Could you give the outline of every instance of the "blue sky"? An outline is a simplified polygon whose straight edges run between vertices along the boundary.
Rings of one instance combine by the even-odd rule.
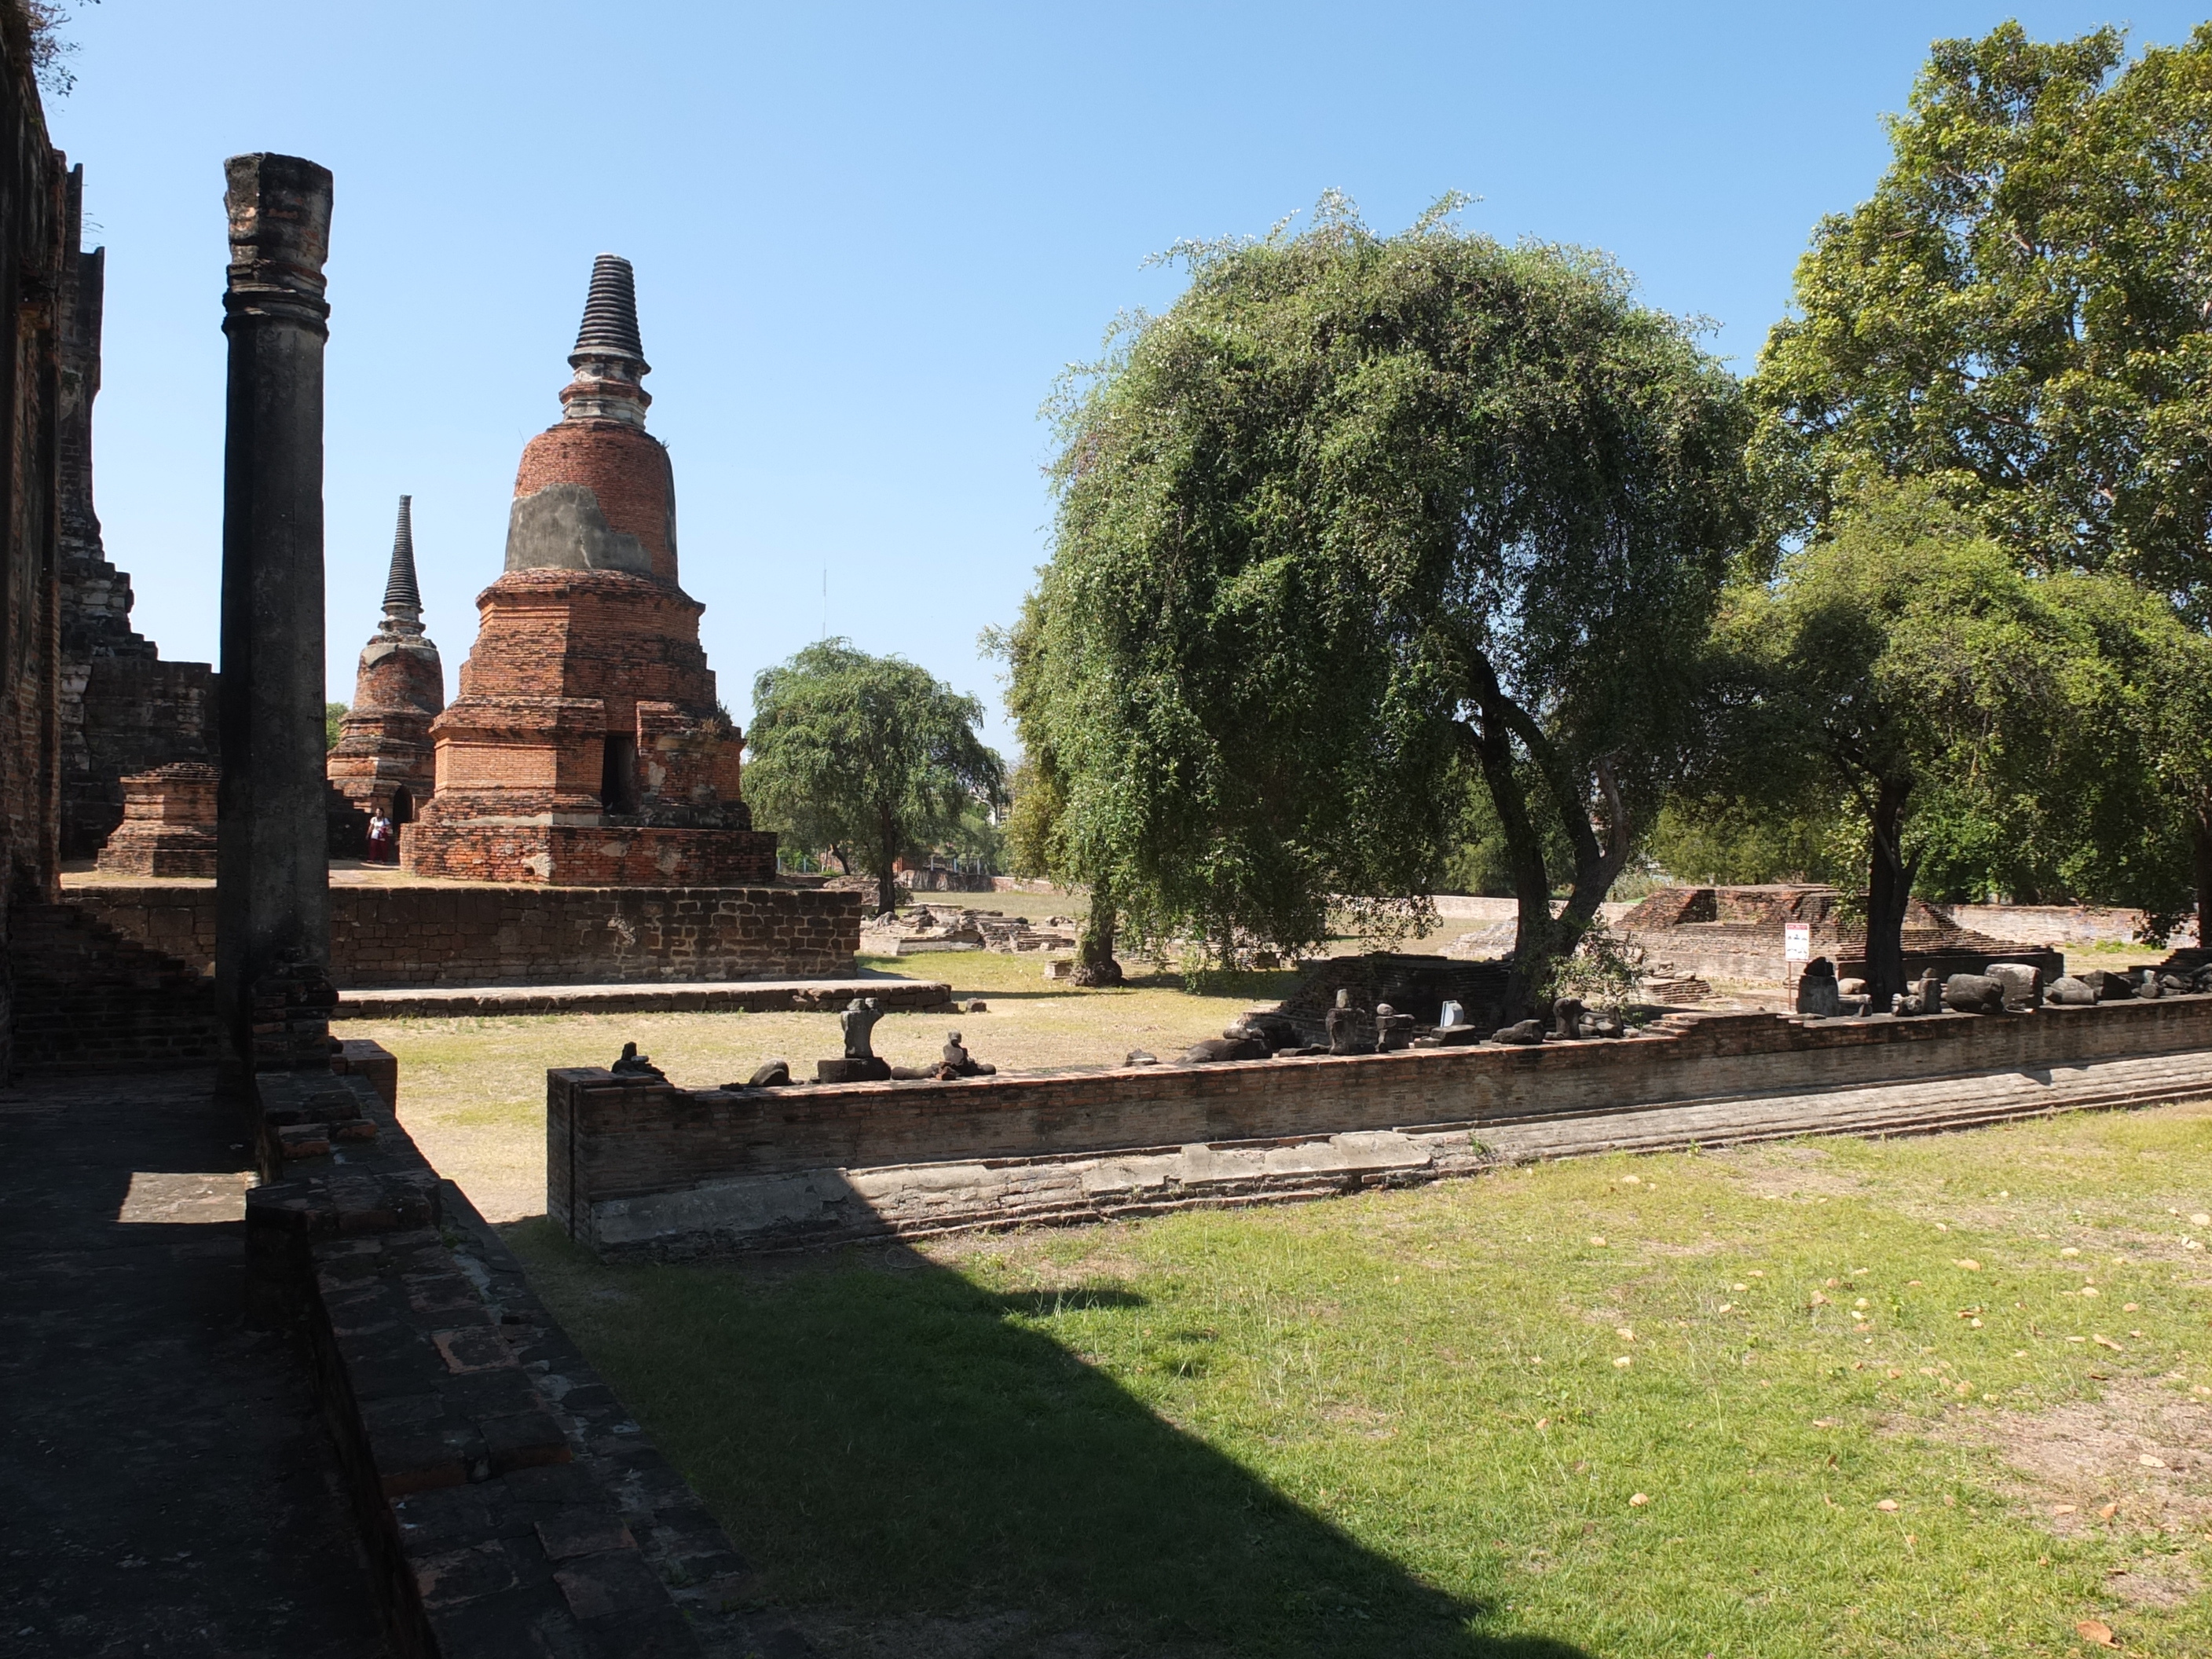
[[[684,586],[708,605],[702,632],[726,702],[744,720],[754,673],[812,640],[828,631],[915,660],[989,703],[993,740],[1012,746],[979,629],[1011,619],[1048,548],[1042,402],[1065,364],[1090,358],[1117,309],[1171,302],[1180,278],[1143,261],[1180,239],[1256,233],[1340,186],[1377,229],[1397,229],[1450,188],[1480,197],[1462,222],[1486,233],[1603,246],[1638,274],[1650,303],[1717,320],[1716,349],[1748,368],[1816,218],[1864,198],[1887,156],[1881,117],[1901,108],[1928,42],[2018,16],[2039,38],[2122,21],[2137,45],[2182,40],[2203,14],[2179,6],[1474,4],[756,5],[315,0],[280,12],[226,0],[105,0],[75,16],[76,90],[49,105],[55,140],[87,167],[88,242],[109,248],[105,374],[95,434],[97,492],[110,556],[134,577],[137,624],[173,659],[215,657],[223,380],[222,158],[252,149],[303,154],[336,173],[327,431],[330,692],[343,699],[378,610],[396,495],[412,493],[427,620],[453,683],[475,634],[474,594],[497,574],[520,446],[554,418],[592,254],[612,250],[635,263],[655,431],[672,449]]]

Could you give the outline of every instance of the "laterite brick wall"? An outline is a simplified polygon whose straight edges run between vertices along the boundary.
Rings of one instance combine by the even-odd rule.
[[[1022,1219],[1026,1194],[1068,1185],[1075,1201],[1046,1219],[1073,1219],[1088,1197],[1103,1215],[1127,1197],[1115,1167],[1177,1153],[1191,1166],[1223,1150],[1264,1149],[1293,1186],[1345,1152],[1311,1142],[1405,1141],[1420,1129],[1455,1131],[1463,1151],[1494,1127],[1577,1115],[1627,1118],[1642,1107],[1771,1094],[1794,1095],[1992,1074],[2039,1075],[2108,1060],[2212,1051],[2212,996],[2179,996],[2013,1015],[1808,1021],[1763,1013],[1672,1014],[1649,1036],[1517,1048],[1483,1047],[963,1079],[696,1091],[583,1067],[548,1072],[547,1214],[573,1237],[608,1255],[676,1255]],[[1265,1196],[1265,1174],[1242,1199]]]
[[[852,972],[863,906],[860,896],[823,890],[775,887],[595,888],[489,885],[471,887],[333,887],[331,979],[341,988],[710,981],[814,976]],[[216,891],[212,886],[149,884],[72,888],[69,900],[123,933],[204,970],[213,961]]]

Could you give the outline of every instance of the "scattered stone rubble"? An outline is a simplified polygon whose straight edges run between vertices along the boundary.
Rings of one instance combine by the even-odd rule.
[[[1837,889],[1820,884],[1773,884],[1755,886],[1694,886],[1656,890],[1613,923],[1615,933],[1670,968],[1704,977],[1785,984],[1797,978],[1797,965],[1786,957],[1786,928],[1793,923],[1807,927],[1810,951],[1832,963],[1839,980],[1864,972],[1864,927],[1848,915]],[[1990,937],[1965,926],[1944,908],[1916,898],[1908,902],[1900,941],[1909,972],[1984,973],[1993,961],[2021,962],[2041,968],[2047,980],[2063,971],[2063,957],[2043,946]]]
[[[863,954],[896,956],[951,951],[984,950],[1003,954],[1054,953],[1075,949],[1077,924],[1073,918],[1054,915],[1040,926],[1025,917],[956,906],[924,903],[897,912],[885,912],[863,924],[860,949]]]

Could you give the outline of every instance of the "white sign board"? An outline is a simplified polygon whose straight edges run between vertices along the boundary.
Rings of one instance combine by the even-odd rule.
[[[1810,925],[1806,923],[1786,923],[1784,927],[1785,961],[1792,963],[1809,962],[1810,957]]]

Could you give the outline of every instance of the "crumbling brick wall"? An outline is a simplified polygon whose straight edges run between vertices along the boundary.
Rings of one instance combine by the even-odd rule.
[[[686,982],[814,976],[850,973],[858,945],[863,901],[860,894],[787,887],[599,888],[487,885],[477,887],[334,887],[331,890],[331,978],[341,988],[616,982]],[[213,962],[216,909],[213,885],[149,884],[71,889],[70,901],[129,938],[204,969]]]
[[[56,325],[64,252],[63,158],[51,147],[29,64],[27,38],[17,8],[0,8],[0,313],[13,322],[0,374],[0,911],[50,899],[58,890],[59,813],[58,485]],[[0,969],[0,1079],[9,1071],[13,1000],[4,969]]]
[[[100,385],[105,250],[81,251],[83,170],[80,165],[64,176],[58,317],[58,397],[60,812],[61,857],[91,858],[124,817],[122,777],[180,761],[207,762],[215,757],[215,675],[208,664],[163,661],[155,643],[133,630],[131,578],[106,559],[93,490],[93,415]]]

